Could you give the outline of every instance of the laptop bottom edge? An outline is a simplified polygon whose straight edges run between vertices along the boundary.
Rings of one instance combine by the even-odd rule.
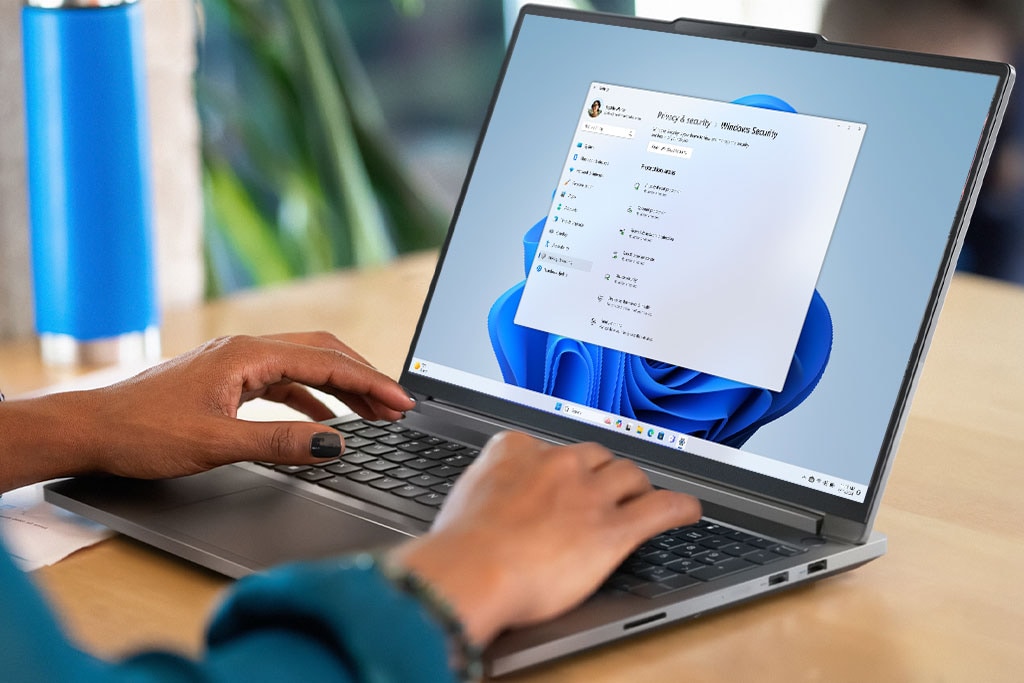
[[[651,600],[617,591],[601,591],[578,608],[550,622],[533,627],[507,632],[498,638],[485,653],[488,676],[500,676],[583,652],[604,644],[692,619],[852,570],[882,556],[886,552],[887,540],[884,534],[875,531],[864,544],[838,547],[823,546],[818,552],[809,552],[788,562],[779,562],[768,571],[749,578],[738,576],[712,584],[695,586]]]

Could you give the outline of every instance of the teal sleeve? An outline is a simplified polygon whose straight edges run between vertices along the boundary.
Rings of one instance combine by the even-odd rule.
[[[13,564],[4,547],[0,548],[0,680],[48,683],[67,681],[86,683],[113,681],[362,681],[381,683],[392,681],[452,681],[443,629],[430,618],[416,599],[396,589],[364,556],[292,565],[240,580],[228,593],[209,627],[207,652],[196,661],[169,652],[145,652],[117,664],[101,661],[71,647],[37,590]]]

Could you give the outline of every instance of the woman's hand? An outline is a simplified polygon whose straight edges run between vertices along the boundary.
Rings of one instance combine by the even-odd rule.
[[[702,511],[699,502],[691,496],[653,488],[644,473],[632,462],[614,457],[607,449],[592,443],[557,447],[517,432],[496,435],[454,486],[430,533],[391,551],[390,560],[415,572],[449,600],[462,619],[470,638],[483,645],[505,628],[539,622],[557,615],[584,600],[641,542],[671,527],[697,522]]]
[[[236,418],[240,404],[259,397],[283,403],[318,421],[331,418],[333,413],[304,387],[310,386],[337,397],[365,418],[395,420],[415,405],[404,390],[331,334],[322,332],[285,334],[266,337],[229,337],[218,339],[131,378],[105,388],[5,403],[0,408],[4,437],[0,450],[0,490],[59,476],[96,472],[143,478],[160,478],[191,474],[234,461],[255,460],[296,464],[316,463],[312,450],[324,457],[339,454],[343,446],[338,433],[314,422],[248,422]]]

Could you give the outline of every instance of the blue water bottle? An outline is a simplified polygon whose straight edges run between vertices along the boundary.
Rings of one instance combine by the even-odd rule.
[[[154,265],[151,170],[141,7],[135,0],[26,0],[22,11],[31,243],[36,324],[44,362],[53,365],[87,365],[155,360],[161,354]]]

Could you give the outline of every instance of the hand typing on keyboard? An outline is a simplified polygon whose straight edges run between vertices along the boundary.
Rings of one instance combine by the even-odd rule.
[[[504,628],[543,621],[565,611],[585,599],[628,554],[641,543],[664,530],[699,520],[700,502],[689,496],[664,490],[654,490],[642,471],[629,461],[618,459],[602,447],[591,443],[557,447],[518,433],[508,432],[495,436],[455,484],[429,533],[392,551],[391,560],[417,573],[450,601],[464,622],[468,635],[479,644],[488,641]]]
[[[126,381],[99,389],[4,402],[0,421],[0,492],[51,478],[98,472],[141,478],[163,478],[197,473],[219,465],[245,460],[260,460],[279,464],[310,465],[341,450],[339,435],[313,422],[251,422],[235,419],[240,404],[257,397],[283,403],[317,421],[333,417],[332,411],[305,389],[304,384],[330,393],[367,419],[397,420],[415,404],[398,383],[373,368],[365,359],[330,333],[314,332],[257,337],[240,336],[217,339]]]

